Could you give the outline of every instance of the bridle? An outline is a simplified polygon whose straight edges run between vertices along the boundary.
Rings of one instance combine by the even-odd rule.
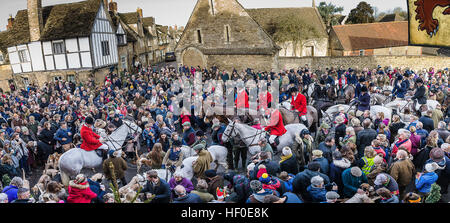
[[[123,122],[123,125],[126,125],[128,128],[127,137],[126,136],[125,141],[126,139],[130,134],[133,135],[137,132],[138,132],[138,128],[134,128],[129,124],[127,122]],[[122,149],[126,146],[124,145],[123,145],[118,149],[114,144],[121,144],[118,141],[112,138],[108,135],[107,134],[106,139],[109,141],[114,143],[112,144],[114,148],[115,152],[116,151],[120,149]]]
[[[258,143],[254,143],[256,138],[261,135],[266,133],[266,131],[262,130],[260,130],[256,129],[256,134],[254,135],[249,136],[242,138],[242,137],[240,138],[242,141],[246,139],[252,138],[253,137],[252,141],[249,143],[251,144],[246,147],[250,147],[259,145]],[[231,127],[230,134],[223,133],[225,134],[222,135],[224,135],[229,139],[231,135],[236,134],[237,136],[237,133],[235,131],[235,122],[232,122]],[[260,136],[259,138],[261,138]]]

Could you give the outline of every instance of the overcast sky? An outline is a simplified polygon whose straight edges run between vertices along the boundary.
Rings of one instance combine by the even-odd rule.
[[[144,17],[154,16],[157,23],[163,25],[172,25],[185,26],[194,7],[197,0],[115,0],[118,4],[118,12],[132,12],[136,10],[138,6],[143,9]],[[292,7],[310,7],[312,4],[312,0],[237,0],[246,8],[269,8]],[[0,11],[0,30],[3,31],[6,29],[7,21],[11,13],[14,17],[18,10],[25,9],[27,6],[27,0],[0,0],[1,4]],[[405,10],[407,10],[407,0],[365,0],[370,4],[378,8],[380,12],[394,9],[396,7],[401,7]],[[336,5],[344,7],[344,14],[348,14],[350,10],[356,7],[361,0],[316,0],[317,6],[321,1],[330,2]],[[80,1],[78,0],[42,0],[43,6]]]

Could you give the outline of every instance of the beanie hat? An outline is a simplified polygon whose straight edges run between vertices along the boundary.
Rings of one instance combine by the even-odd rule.
[[[439,162],[443,160],[444,158],[444,151],[440,148],[435,148],[430,151],[430,158],[435,162]]]
[[[324,179],[320,176],[315,176],[311,178],[311,183],[313,186],[317,186],[321,185],[324,181]]]
[[[85,178],[84,174],[78,174],[76,177],[75,181],[74,182],[74,183],[79,184],[84,183],[86,180],[86,176]]]
[[[350,170],[351,174],[356,177],[361,177],[362,173],[361,169],[358,167],[352,167]]]
[[[341,196],[339,194],[334,191],[330,191],[326,193],[326,199],[328,200],[332,200],[337,199]]]
[[[436,171],[439,167],[437,163],[433,162],[431,163],[429,163],[425,165],[425,169],[427,173],[428,171],[428,173]]]
[[[216,175],[217,177],[217,174],[215,170],[213,169],[209,169],[211,170],[206,170],[204,173],[206,177],[211,178],[215,177]]]
[[[252,180],[250,183],[250,188],[255,192],[261,191],[263,189],[262,187],[262,183],[260,181],[256,180]]]
[[[260,168],[257,173],[257,178],[260,178],[264,173],[268,173],[267,172],[266,168]]]
[[[270,183],[271,179],[269,175],[267,173],[263,173],[261,176],[260,178],[259,176],[259,181],[264,184],[266,184]]]
[[[224,199],[226,196],[226,191],[223,189],[219,189],[221,188],[217,187],[216,192],[217,199]]]

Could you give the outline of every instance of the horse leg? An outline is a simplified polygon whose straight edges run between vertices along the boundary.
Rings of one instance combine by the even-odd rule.
[[[63,171],[61,169],[60,174],[61,172],[60,176],[61,174],[61,180],[64,186],[67,187],[69,186],[69,183],[70,179],[68,175]]]

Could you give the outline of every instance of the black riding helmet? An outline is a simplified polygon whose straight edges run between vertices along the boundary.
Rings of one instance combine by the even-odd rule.
[[[85,122],[86,124],[93,125],[94,123],[94,119],[92,117],[88,116],[87,118],[86,116]]]

